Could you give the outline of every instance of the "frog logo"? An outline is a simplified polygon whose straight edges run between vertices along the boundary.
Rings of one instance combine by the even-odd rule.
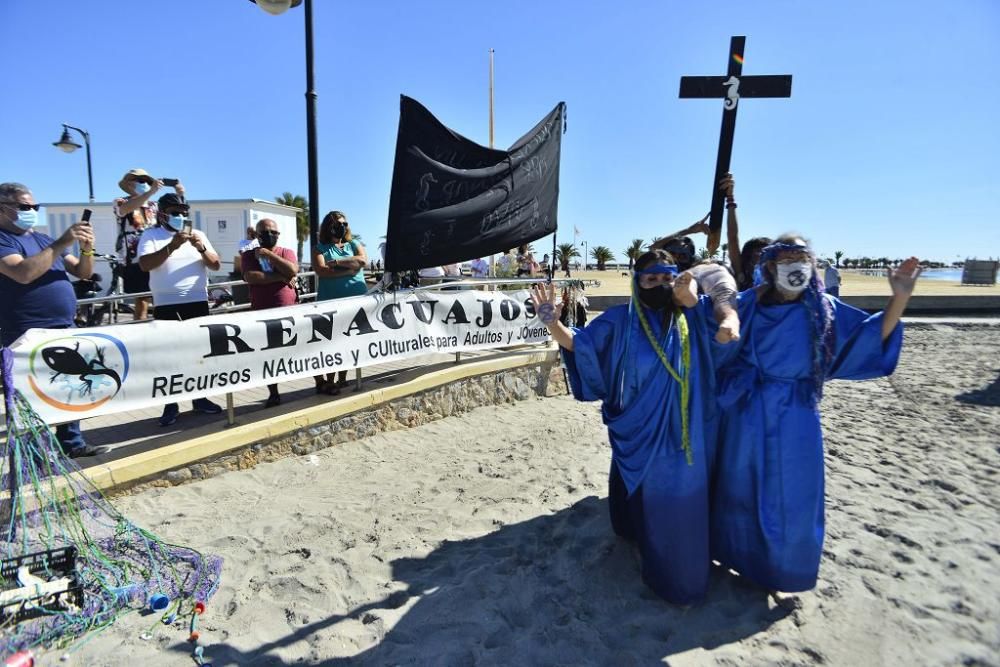
[[[28,382],[35,394],[44,402],[56,409],[73,412],[84,412],[92,410],[112,400],[120,391],[129,371],[129,357],[123,342],[111,336],[98,333],[81,333],[49,340],[35,347],[29,355],[29,367]]]

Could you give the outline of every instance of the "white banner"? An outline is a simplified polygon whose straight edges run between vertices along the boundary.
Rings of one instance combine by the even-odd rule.
[[[266,310],[226,313],[180,322],[164,321],[82,329],[31,329],[10,347],[14,355],[14,384],[47,422],[54,423],[144,408],[247,389],[284,381],[384,363],[430,353],[487,349],[549,340],[548,332],[537,318],[528,291],[511,292],[467,290],[362,296]]]

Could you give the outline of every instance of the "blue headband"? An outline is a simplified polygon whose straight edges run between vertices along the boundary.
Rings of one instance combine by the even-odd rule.
[[[668,274],[674,276],[678,276],[678,269],[676,265],[659,264],[659,263],[643,270],[636,270],[633,272],[637,275],[664,274]]]
[[[803,251],[812,254],[807,245],[779,242],[775,242],[763,248],[760,255],[759,264],[762,264],[774,258],[777,253],[784,251]]]

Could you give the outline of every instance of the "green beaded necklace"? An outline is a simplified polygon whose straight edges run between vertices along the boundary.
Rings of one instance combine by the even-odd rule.
[[[680,307],[675,310],[673,320],[676,324],[682,348],[682,374],[675,370],[667,358],[664,350],[655,337],[638,298],[635,280],[632,286],[632,296],[634,307],[647,338],[662,364],[671,376],[681,385],[682,446],[688,465],[693,465],[693,456],[690,441],[689,416],[690,386],[690,339],[688,325]]]

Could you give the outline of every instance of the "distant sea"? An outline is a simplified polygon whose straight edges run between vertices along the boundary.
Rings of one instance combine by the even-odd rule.
[[[921,273],[920,280],[954,281],[960,283],[963,271],[959,268],[950,268],[948,269],[926,269]]]

